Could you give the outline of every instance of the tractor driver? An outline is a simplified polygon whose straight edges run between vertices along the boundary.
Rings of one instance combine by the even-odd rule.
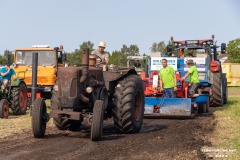
[[[104,42],[100,42],[98,46],[98,49],[91,52],[93,53],[90,54],[94,54],[98,56],[96,60],[96,62],[97,66],[101,66],[103,67],[104,65],[107,66],[109,61],[109,57],[108,53],[103,50],[106,48],[106,43]]]
[[[141,64],[140,63],[138,59],[134,65],[134,67],[139,68],[141,68]]]
[[[186,56],[187,57],[195,57],[193,54],[194,50],[193,52],[193,48],[192,50],[191,48]]]
[[[1,89],[6,89],[12,76],[14,76],[14,79],[18,78],[17,77],[15,72],[11,67],[10,69],[10,65],[11,65],[8,61],[5,66],[5,68],[4,66],[1,70],[1,74],[3,81],[3,88]]]
[[[159,72],[160,82],[159,80],[160,84],[160,91],[163,91],[166,98],[172,98],[176,97],[174,95],[174,91],[178,90],[177,89],[177,81],[174,69],[170,66],[167,65],[167,61],[166,59],[162,59],[162,64],[163,68],[161,68]]]

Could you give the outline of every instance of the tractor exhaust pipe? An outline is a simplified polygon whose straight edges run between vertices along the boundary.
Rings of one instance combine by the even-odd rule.
[[[213,49],[214,55],[215,56],[213,57],[215,62],[217,59],[217,47],[214,43]]]
[[[88,75],[89,69],[89,49],[83,49],[82,56],[82,65],[81,63],[82,69],[82,75],[80,79],[80,84],[84,83],[86,80]],[[88,98],[81,93],[80,94],[80,100],[84,103],[86,104],[89,103],[89,98]]]
[[[88,71],[89,65],[89,49],[87,48],[88,49],[83,49],[82,56],[82,65],[81,63],[82,69],[82,75],[80,79],[80,84],[84,82],[85,82],[86,79],[88,75],[88,73],[89,69]]]
[[[36,98],[37,82],[37,77],[38,61],[38,53],[36,52],[34,53],[32,53],[32,58],[33,56],[32,61],[32,85],[31,92],[31,96],[32,106]]]

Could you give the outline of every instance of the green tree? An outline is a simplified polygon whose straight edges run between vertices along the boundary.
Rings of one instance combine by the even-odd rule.
[[[113,64],[117,66],[126,66],[127,64],[127,55],[123,53],[120,51],[113,51],[109,58],[110,60],[109,59],[109,64]]]
[[[153,43],[151,49],[150,47],[151,51],[152,52],[164,52],[166,50],[166,46],[164,41],[160,41],[162,42],[157,42],[159,43],[155,42]]]
[[[8,50],[5,50],[3,55],[0,55],[0,63],[1,65],[5,65],[8,60],[8,55],[10,59],[10,63],[13,63],[13,59],[14,57],[12,53]]]
[[[226,48],[227,51],[229,60],[233,63],[240,63],[240,38],[237,38],[237,39],[230,41],[229,42],[227,46],[227,50]]]
[[[85,41],[87,42],[83,42],[79,47],[80,47],[79,49],[75,49],[75,51],[71,53],[67,54],[67,58],[70,64],[71,65],[75,65],[80,66],[82,58],[82,52],[84,48],[89,48],[89,54],[90,52],[90,55],[93,50],[93,48],[94,44],[90,41]]]
[[[126,55],[130,56],[134,56],[139,55],[139,49],[137,45],[130,45],[128,48],[127,45],[123,45],[122,49],[121,47],[121,52]]]

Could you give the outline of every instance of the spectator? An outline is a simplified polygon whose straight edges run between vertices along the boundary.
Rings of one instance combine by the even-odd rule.
[[[10,69],[10,64],[8,61],[5,66],[5,68],[4,66],[1,70],[1,74],[3,81],[3,88],[1,89],[6,89],[9,83],[9,80],[10,82],[12,76],[14,76],[14,79],[18,78],[17,77],[15,72],[11,67]]]
[[[174,95],[174,91],[178,90],[177,89],[177,82],[175,72],[173,68],[172,67],[167,65],[167,61],[166,59],[162,59],[162,64],[163,68],[161,68],[159,72],[160,82],[160,91],[163,91],[165,95],[165,97],[169,98],[173,98],[175,97]]]

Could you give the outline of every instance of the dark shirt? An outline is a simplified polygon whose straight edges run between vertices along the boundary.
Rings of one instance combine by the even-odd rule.
[[[186,57],[196,57],[192,55],[194,54],[187,54]]]
[[[138,68],[142,67],[141,66],[141,64],[139,63],[135,63],[134,66]]]

